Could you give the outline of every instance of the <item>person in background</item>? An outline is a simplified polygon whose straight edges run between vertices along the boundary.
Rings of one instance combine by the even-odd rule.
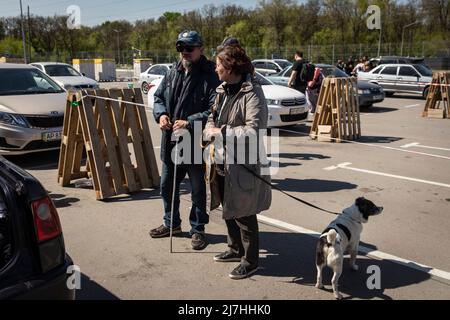
[[[321,87],[324,77],[319,67],[315,67],[314,77],[312,81],[308,82],[308,86],[307,88],[306,95],[310,109],[310,113],[314,114],[316,110],[317,103]]]
[[[306,92],[307,82],[301,79],[301,75],[303,67],[305,62],[303,58],[303,52],[299,51],[296,51],[294,58],[295,61],[292,67],[292,71],[291,76],[288,82],[288,86],[297,90],[303,93],[304,95]]]

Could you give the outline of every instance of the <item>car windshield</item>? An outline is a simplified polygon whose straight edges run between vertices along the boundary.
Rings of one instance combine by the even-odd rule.
[[[75,69],[70,66],[64,65],[46,65],[45,68],[47,74],[53,77],[65,77],[76,76],[80,76],[82,75],[75,70]]]
[[[260,85],[273,85],[275,84],[263,76],[258,72],[257,71],[255,76],[257,81]]]
[[[333,66],[319,66],[324,77],[328,77],[330,76],[340,78],[347,78],[348,76],[346,73],[339,69]]]
[[[46,75],[39,70],[34,68],[30,69],[12,68],[0,68],[0,95],[4,96],[7,95],[42,94],[51,93],[61,93],[65,91]]]
[[[275,60],[275,61],[282,69],[286,69],[284,68],[291,66],[292,64],[291,62],[283,60]]]
[[[425,66],[421,64],[415,64],[413,65],[420,74],[424,76],[431,77],[432,77],[432,70],[431,70]]]

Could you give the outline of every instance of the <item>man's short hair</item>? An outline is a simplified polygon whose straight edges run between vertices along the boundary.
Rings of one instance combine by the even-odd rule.
[[[302,58],[303,58],[303,52],[299,50],[298,49],[295,53],[296,55]]]

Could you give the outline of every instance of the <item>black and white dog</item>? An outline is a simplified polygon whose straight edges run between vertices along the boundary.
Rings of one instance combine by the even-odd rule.
[[[323,288],[322,277],[322,271],[323,267],[328,266],[333,269],[334,274],[332,280],[332,286],[334,295],[336,299],[342,299],[342,295],[338,292],[338,281],[343,269],[344,254],[347,250],[350,254],[350,265],[353,270],[357,271],[359,267],[355,264],[358,251],[358,247],[361,233],[363,228],[362,223],[366,223],[370,216],[381,214],[383,207],[379,207],[369,200],[359,197],[352,206],[344,210],[327,228],[320,237],[317,245],[316,252],[317,281],[316,288]]]

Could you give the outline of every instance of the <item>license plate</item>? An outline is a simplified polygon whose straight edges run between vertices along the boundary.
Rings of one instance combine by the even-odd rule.
[[[373,95],[373,100],[379,100],[383,98],[383,96],[381,95],[375,95],[374,97]]]
[[[304,113],[304,111],[305,113],[304,108],[294,108],[290,109],[290,115],[294,115]]]
[[[62,132],[60,131],[56,131],[54,132],[48,132],[42,133],[42,140],[46,142],[53,141],[61,140]]]

